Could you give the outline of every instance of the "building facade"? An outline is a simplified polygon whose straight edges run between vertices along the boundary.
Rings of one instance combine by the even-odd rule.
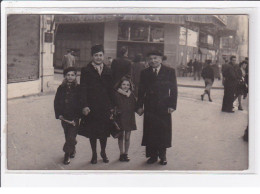
[[[136,54],[141,53],[145,56],[147,52],[153,49],[159,50],[167,56],[167,63],[176,68],[181,65],[186,65],[189,60],[196,58],[203,61],[207,59],[218,60],[220,40],[219,31],[225,29],[227,24],[227,20],[225,16],[206,15],[65,15],[57,15],[55,18],[56,27],[55,38],[55,45],[56,49],[54,57],[54,68],[61,68],[61,60],[67,49],[73,49],[75,54],[78,68],[85,66],[91,60],[90,51],[91,46],[95,44],[104,44],[106,60],[109,58],[116,58],[120,47],[124,46],[128,47],[128,54],[130,59],[134,59]]]
[[[53,83],[54,68],[58,69],[62,68],[62,59],[68,49],[73,50],[76,60],[76,67],[79,69],[87,65],[91,59],[91,47],[96,44],[103,44],[105,51],[105,63],[108,63],[109,59],[118,57],[118,51],[123,46],[128,47],[128,54],[130,59],[134,59],[136,55],[140,53],[144,56],[151,50],[156,49],[161,51],[167,58],[167,64],[176,69],[181,66],[186,64],[191,59],[201,60],[203,62],[207,59],[220,60],[226,55],[230,54],[225,49],[224,41],[225,37],[230,37],[235,30],[231,30],[227,28],[228,24],[227,16],[222,15],[127,15],[122,15],[8,15],[7,20],[8,27],[7,28],[7,58],[8,98],[10,98],[42,92],[51,91]],[[245,49],[240,48],[242,54]],[[248,41],[244,40],[245,45]]]
[[[53,62],[54,45],[53,43],[54,17],[50,15],[8,15],[7,18],[7,84],[7,98],[13,98],[43,92],[47,92],[52,90],[53,78],[54,73]]]

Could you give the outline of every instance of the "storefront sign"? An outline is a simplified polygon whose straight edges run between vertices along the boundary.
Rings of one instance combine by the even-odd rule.
[[[84,23],[97,22],[101,22],[110,21],[116,18],[116,16],[112,15],[56,15],[55,18],[55,22],[58,23]]]

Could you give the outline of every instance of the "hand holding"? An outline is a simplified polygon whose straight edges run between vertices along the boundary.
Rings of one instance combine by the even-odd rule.
[[[143,108],[140,108],[137,110],[137,114],[140,116],[142,116],[144,112]]]
[[[83,115],[87,116],[88,115],[90,111],[89,107],[85,107],[85,109],[84,107],[82,111]]]
[[[172,108],[168,108],[168,113],[170,113],[170,114],[174,112],[176,110]]]
[[[71,125],[76,126],[76,122],[73,120],[72,122],[71,120]]]

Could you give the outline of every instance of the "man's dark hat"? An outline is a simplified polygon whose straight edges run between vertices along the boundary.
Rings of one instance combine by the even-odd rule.
[[[163,58],[163,54],[158,50],[155,50],[151,51],[147,53],[147,57],[149,57],[151,55],[162,56]]]
[[[68,72],[73,71],[74,71],[76,75],[77,71],[75,67],[69,67],[65,69],[64,69],[63,73],[64,77]]]
[[[102,52],[104,53],[104,49],[103,45],[94,45],[93,47],[92,45],[91,52],[92,57],[95,53]]]

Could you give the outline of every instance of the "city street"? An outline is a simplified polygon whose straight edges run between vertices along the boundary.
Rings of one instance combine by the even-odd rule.
[[[103,163],[99,154],[98,157],[98,162],[95,166],[90,163],[91,157],[91,150],[89,142],[85,137],[77,136],[77,153],[75,158],[71,160],[71,165],[63,165],[63,153],[62,148],[65,140],[60,121],[55,119],[53,106],[54,94],[34,96],[10,100],[8,102],[8,122],[7,161],[9,170],[182,170],[246,170],[248,167],[248,144],[242,140],[242,136],[247,125],[248,121],[248,100],[243,100],[243,104],[244,111],[238,111],[236,106],[236,112],[232,114],[221,112],[221,106],[223,95],[223,89],[216,89],[212,90],[212,96],[213,102],[209,102],[206,96],[202,102],[199,95],[203,92],[203,88],[178,87],[179,95],[177,109],[172,115],[173,129],[172,147],[167,150],[167,155],[168,165],[162,166],[156,163],[152,165],[146,164],[145,149],[141,146],[142,134],[142,121],[143,117],[136,116],[138,130],[132,132],[129,155],[131,162],[119,162],[119,151],[117,143],[117,139],[109,138],[107,148],[107,154],[110,160],[108,164]]]

